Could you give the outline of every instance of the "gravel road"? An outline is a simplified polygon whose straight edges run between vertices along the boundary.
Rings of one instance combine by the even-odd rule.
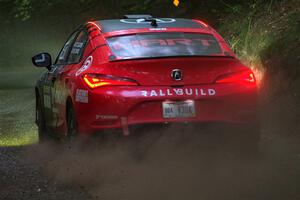
[[[39,200],[43,199],[56,200],[64,200],[68,199],[72,200],[87,199],[91,199],[87,193],[83,188],[77,187],[72,187],[58,183],[56,181],[45,175],[41,166],[34,164],[23,158],[23,154],[26,148],[0,148],[0,199],[7,200]]]
[[[261,157],[256,160],[238,159],[227,155],[215,146],[208,146],[206,142],[193,140],[180,136],[180,145],[178,138],[173,138],[171,143],[167,138],[173,137],[169,135],[156,140],[154,145],[151,141],[149,147],[142,157],[137,157],[132,153],[137,149],[132,147],[134,143],[126,143],[119,146],[99,147],[95,144],[86,146],[82,145],[71,148],[54,144],[33,145],[25,147],[5,148],[0,148],[0,199],[6,200],[49,199],[135,199],[216,199],[300,199],[300,154],[293,152],[282,143],[280,149],[272,148],[270,144],[268,149],[261,149]]]

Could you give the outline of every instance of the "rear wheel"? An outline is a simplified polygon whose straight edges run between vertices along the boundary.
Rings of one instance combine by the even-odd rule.
[[[67,106],[67,111],[66,115],[67,119],[67,136],[68,140],[73,140],[77,137],[78,133],[78,127],[75,112],[73,105],[70,103],[68,103]]]

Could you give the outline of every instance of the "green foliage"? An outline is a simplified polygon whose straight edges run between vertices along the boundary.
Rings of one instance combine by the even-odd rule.
[[[280,38],[287,43],[286,49],[291,49],[288,45],[296,43],[296,37],[298,37],[298,32],[294,28],[299,26],[299,22],[297,18],[299,19],[299,7],[297,7],[297,1],[272,1],[272,0],[267,3],[263,1],[255,1],[247,6],[243,7],[238,13],[233,12],[233,14],[227,16],[227,21],[231,23],[225,23],[219,28],[233,49],[238,55],[243,60],[247,63],[257,67],[262,67],[260,66],[264,61],[262,56],[269,47]],[[244,12],[247,15],[240,17]]]
[[[31,8],[32,10],[31,1],[29,0],[15,0],[15,10],[13,11],[14,15],[15,18],[19,18],[20,20],[24,21],[30,18]]]

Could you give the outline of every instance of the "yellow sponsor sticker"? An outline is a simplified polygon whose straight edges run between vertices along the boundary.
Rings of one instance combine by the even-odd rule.
[[[180,1],[178,0],[174,0],[173,3],[176,7],[178,7],[180,3]]]

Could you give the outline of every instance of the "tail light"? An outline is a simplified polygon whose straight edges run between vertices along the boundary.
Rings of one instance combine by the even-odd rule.
[[[131,79],[124,78],[111,76],[109,75],[91,74],[87,74],[83,76],[84,83],[85,82],[91,89],[103,86],[137,86],[138,84],[137,82]]]
[[[250,83],[256,83],[256,80],[253,72],[249,70],[245,71],[244,71],[236,73],[229,74],[221,76],[218,79],[217,77],[216,83],[233,83],[237,82]]]

